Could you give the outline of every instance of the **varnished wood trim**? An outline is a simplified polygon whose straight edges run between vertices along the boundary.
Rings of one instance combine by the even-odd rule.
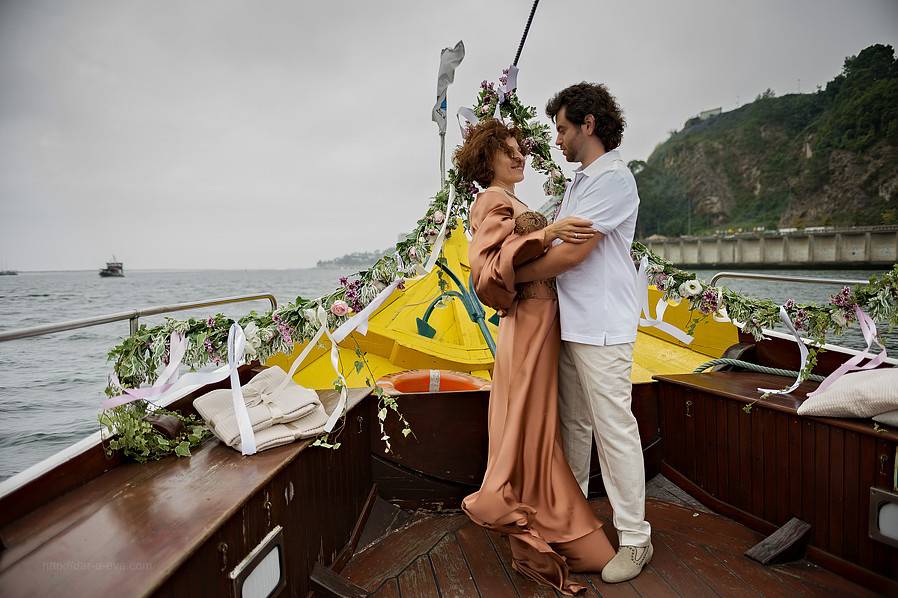
[[[785,398],[771,396],[765,399],[760,399],[762,393],[746,394],[739,389],[733,390],[720,387],[710,387],[702,382],[705,376],[733,376],[734,381],[741,377],[758,377],[762,384],[770,385],[770,383],[785,385],[786,378],[751,373],[731,372],[714,372],[703,374],[682,374],[657,376],[653,379],[663,382],[747,404],[753,403],[755,408],[761,407],[794,416],[798,415],[795,406],[784,402],[796,403],[795,397],[803,397],[805,393],[816,387],[816,383],[811,386],[807,382]],[[825,417],[799,416],[805,420],[823,423],[829,426],[845,429],[882,440],[898,442],[898,428],[887,426],[880,426],[880,431],[874,431],[872,419],[860,419],[856,421],[843,418]]]

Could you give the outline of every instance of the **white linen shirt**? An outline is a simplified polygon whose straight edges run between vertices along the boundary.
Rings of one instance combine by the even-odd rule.
[[[635,179],[617,151],[613,150],[602,155],[586,167],[575,170],[575,179],[568,186],[556,220],[569,216],[581,217],[593,221],[593,228],[605,235],[581,263],[556,277],[560,314],[562,340],[601,346],[635,342],[641,304],[637,298],[637,273],[630,254],[637,219],[639,200]]]

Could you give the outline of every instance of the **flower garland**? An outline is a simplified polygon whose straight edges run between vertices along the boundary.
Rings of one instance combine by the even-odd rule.
[[[447,238],[455,230],[458,217],[466,222],[478,188],[452,168],[447,175],[447,180],[406,238],[397,243],[393,252],[381,258],[370,268],[342,278],[336,291],[315,299],[299,298],[268,313],[251,312],[238,320],[246,332],[246,359],[264,362],[277,353],[291,353],[294,344],[308,341],[319,329],[315,311],[319,305],[328,311],[328,327],[332,330],[363,309],[392,282],[415,276],[431,251],[441,225],[448,219]],[[220,314],[204,319],[177,320],[169,317],[164,323],[150,328],[144,326],[108,352],[115,373],[105,391],[108,397],[155,381],[158,372],[168,363],[169,339],[176,330],[189,341],[183,363],[193,369],[225,361],[230,318]],[[771,301],[747,297],[725,288],[709,286],[635,242],[631,254],[635,264],[647,257],[649,279],[670,302],[689,301],[690,309],[700,315],[690,323],[690,332],[705,318],[731,319],[759,340],[765,328],[771,328],[779,322],[779,306]],[[870,281],[869,285],[837,293],[828,305],[798,304],[793,301],[784,306],[796,325],[821,346],[830,332],[840,334],[854,321],[853,308],[857,304],[879,322],[898,325],[898,265],[892,271]],[[531,166],[546,177],[543,190],[550,199],[538,210],[551,218],[565,191],[567,180],[550,155],[550,127],[536,119],[536,109],[520,103],[515,89],[507,90],[508,70],[499,79],[500,88],[488,81],[482,82],[473,112],[480,117],[496,114],[522,131],[525,152],[532,156]],[[136,458],[156,458],[175,451],[175,447],[155,441],[153,454],[145,454],[143,435],[159,434],[139,424],[153,405],[137,400],[100,414],[101,421],[119,434],[117,446]],[[390,438],[383,430],[383,423],[390,410],[399,417],[406,437],[411,431],[392,397],[378,389],[378,417],[388,451]],[[180,441],[178,454],[185,454],[203,439],[194,432],[187,448]],[[336,448],[340,444],[323,435],[316,445]],[[368,366],[364,354],[357,349],[356,369]],[[448,213],[449,185],[454,186],[456,197]],[[130,437],[122,434],[125,429],[142,431]],[[815,358],[811,358],[801,376],[808,374]],[[181,417],[192,431],[197,422]]]
[[[690,312],[699,316],[690,320],[688,334],[692,333],[700,322],[712,317],[720,321],[730,321],[759,341],[764,337],[763,329],[771,329],[781,322],[780,305],[768,300],[747,297],[724,287],[711,286],[659,257],[639,242],[634,242],[631,253],[634,262],[639,263],[644,256],[648,258],[647,272],[650,284],[654,285],[670,303],[677,304],[684,300],[689,302]],[[892,270],[870,278],[868,284],[852,288],[846,286],[832,296],[826,305],[800,304],[791,298],[782,305],[795,328],[813,341],[809,349],[809,356],[800,375],[801,380],[805,380],[816,364],[817,355],[830,334],[841,335],[856,320],[855,307],[869,314],[874,321],[888,325],[890,329],[898,325],[898,264]]]

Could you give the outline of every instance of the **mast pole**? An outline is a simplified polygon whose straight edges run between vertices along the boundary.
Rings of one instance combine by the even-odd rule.
[[[528,19],[525,26],[524,31],[514,58],[513,65],[517,66],[518,62],[531,26],[539,1],[540,0],[534,0]]]

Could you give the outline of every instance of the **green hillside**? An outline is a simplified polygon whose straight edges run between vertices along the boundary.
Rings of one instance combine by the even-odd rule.
[[[884,224],[898,223],[898,63],[892,46],[874,45],[845,60],[843,71],[818,92],[777,97],[769,89],[748,105],[704,119],[694,118],[655,149],[648,160],[629,163],[637,178],[641,200],[638,234],[643,238],[655,234],[670,236],[707,233],[722,229]]]

